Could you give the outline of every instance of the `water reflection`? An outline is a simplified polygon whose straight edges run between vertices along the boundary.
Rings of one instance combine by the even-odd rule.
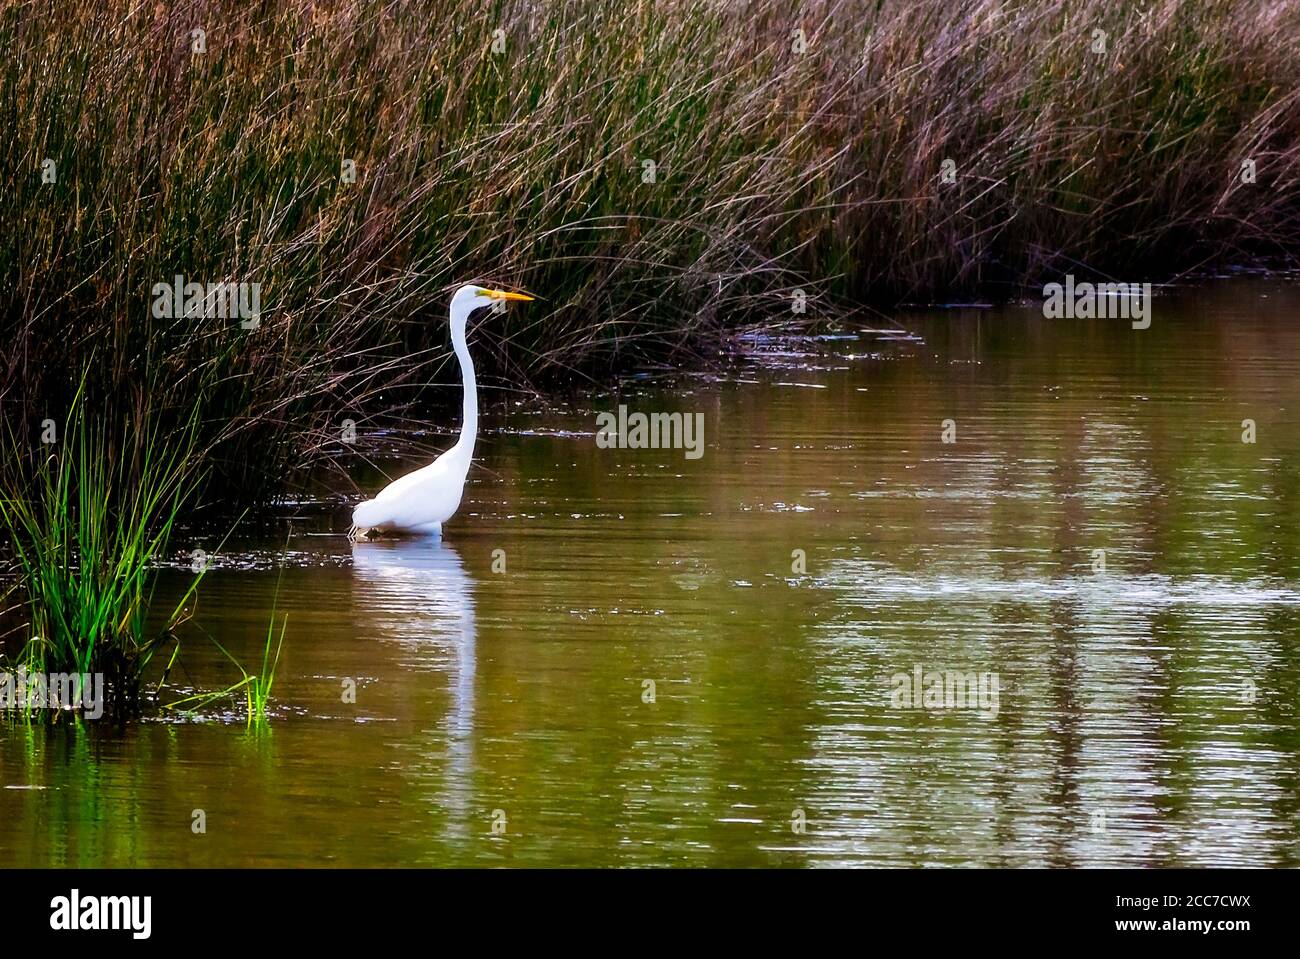
[[[473,583],[456,549],[434,537],[357,543],[353,545],[354,597],[358,615],[358,634],[400,644],[406,652],[406,662],[414,668],[446,674],[450,699],[441,728],[435,734],[444,748],[445,766],[441,776],[444,786],[431,800],[448,814],[448,825],[454,834],[466,831],[472,796],[475,709],[476,635]],[[437,750],[437,745],[422,741],[415,749],[415,758],[403,757],[401,764],[407,772],[416,772]],[[396,744],[403,752],[410,744]]]

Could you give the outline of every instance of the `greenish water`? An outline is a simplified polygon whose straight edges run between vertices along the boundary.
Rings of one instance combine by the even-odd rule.
[[[232,541],[204,584],[180,683],[209,690],[237,678],[201,637],[209,632],[249,664],[259,657],[275,593],[290,622],[270,727],[250,732],[238,718],[50,729],[0,723],[0,854],[7,865],[1197,865],[1297,865],[1300,844],[1300,290],[1281,282],[1232,281],[1157,299],[1152,329],[1135,332],[1124,320],[1045,321],[1036,307],[904,316],[920,341],[882,341],[877,336],[754,344],[754,356],[728,375],[639,381],[559,408],[486,412],[470,487],[443,543],[348,544],[345,512],[320,502],[296,505],[287,548],[284,528]],[[702,411],[708,446],[697,461],[676,450],[600,450],[593,439],[595,410]],[[997,709],[912,709],[891,701],[896,676],[920,668],[997,674]],[[183,589],[188,571],[168,571],[164,593]],[[942,420],[955,420],[956,443],[941,443]],[[1256,421],[1257,442],[1242,443],[1242,420]],[[380,478],[361,467],[357,481],[372,491]],[[206,833],[192,832],[194,809],[206,814]],[[346,680],[356,681],[356,704],[342,701]]]

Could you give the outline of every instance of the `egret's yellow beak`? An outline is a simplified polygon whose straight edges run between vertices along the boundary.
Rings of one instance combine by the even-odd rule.
[[[531,301],[535,298],[525,294],[500,290],[486,289],[479,288],[478,294],[497,300]]]

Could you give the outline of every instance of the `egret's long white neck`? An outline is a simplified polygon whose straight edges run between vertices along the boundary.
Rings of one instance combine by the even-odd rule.
[[[455,447],[462,457],[468,461],[472,457],[477,433],[477,394],[475,372],[466,341],[466,324],[467,316],[452,316],[451,321],[451,336],[453,347],[461,368],[463,385],[463,417],[460,437]]]

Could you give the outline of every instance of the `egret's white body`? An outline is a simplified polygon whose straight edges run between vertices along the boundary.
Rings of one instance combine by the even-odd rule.
[[[461,367],[463,386],[463,414],[460,437],[455,444],[429,465],[395,480],[372,499],[358,504],[353,511],[353,535],[373,532],[398,532],[440,536],[442,524],[454,515],[459,506],[473,454],[477,431],[477,393],[474,369],[466,344],[466,327],[469,316],[476,308],[489,307],[502,300],[532,300],[529,296],[469,285],[461,287],[452,298],[449,314],[453,349]]]

